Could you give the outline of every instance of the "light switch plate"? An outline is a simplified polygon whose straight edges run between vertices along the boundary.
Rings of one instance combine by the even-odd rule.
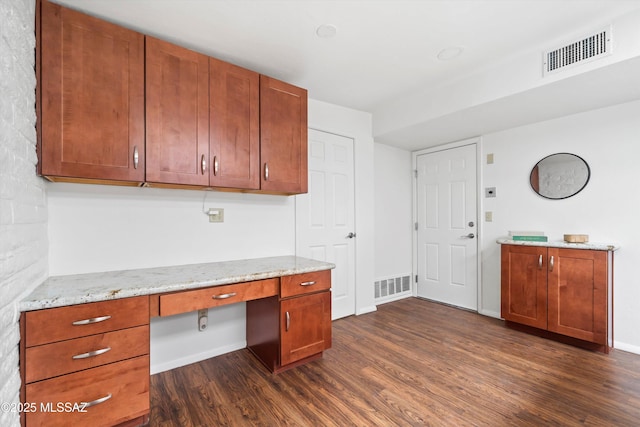
[[[488,222],[492,222],[492,211],[486,211],[485,214],[485,221]]]

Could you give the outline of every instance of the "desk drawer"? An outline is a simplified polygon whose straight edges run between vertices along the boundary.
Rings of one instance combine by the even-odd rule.
[[[281,277],[281,285],[280,294],[281,298],[285,298],[294,296],[326,290],[331,288],[331,270],[324,270],[322,271],[286,276]]]
[[[112,331],[142,325],[149,324],[149,296],[137,297],[68,306],[27,312],[25,316],[26,322],[26,333],[25,342],[28,347]]]
[[[26,395],[25,402],[36,403],[36,411],[25,414],[27,427],[42,426],[52,427],[63,426],[111,426],[147,414],[149,410],[149,356],[141,356],[136,358],[26,385]],[[97,403],[84,409],[87,412],[80,412],[83,406],[80,402],[95,402],[106,397],[102,403]],[[78,404],[73,411],[73,404]]]
[[[26,358],[25,381],[29,383],[91,368],[143,355],[149,354],[149,325],[136,327],[110,332],[28,348],[26,350]]]
[[[274,296],[278,296],[279,282],[279,277],[270,279],[227,285],[217,286],[194,290],[161,295],[160,297],[159,310],[160,316],[166,316],[229,304]]]

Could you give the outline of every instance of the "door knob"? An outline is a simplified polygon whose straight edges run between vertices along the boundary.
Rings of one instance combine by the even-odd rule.
[[[472,239],[476,236],[472,233],[469,233],[469,234],[461,236],[459,237],[463,238],[467,238]]]
[[[354,232],[350,232],[346,237],[350,239],[357,237],[356,236],[356,234]]]

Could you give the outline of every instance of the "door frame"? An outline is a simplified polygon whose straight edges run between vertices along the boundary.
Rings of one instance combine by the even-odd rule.
[[[477,224],[476,255],[477,275],[476,279],[477,287],[477,312],[481,314],[483,310],[482,303],[482,269],[481,254],[483,230],[484,221],[482,219],[482,178],[481,168],[482,164],[480,155],[482,151],[482,141],[481,137],[475,137],[469,139],[448,143],[414,151],[412,153],[412,168],[413,172],[412,187],[412,216],[414,227],[412,234],[412,273],[413,277],[412,284],[412,296],[417,297],[418,252],[418,242],[417,235],[418,231],[414,228],[418,220],[417,185],[417,160],[418,156],[427,154],[471,145],[475,146],[476,168],[476,200]]]
[[[333,135],[351,140],[352,144],[353,164],[352,163],[353,173],[353,192],[354,196],[353,201],[353,231],[357,234],[358,225],[357,192],[357,173],[356,164],[357,160],[356,155],[356,138],[337,132],[326,130],[319,127],[312,126],[308,126],[308,131],[315,131]],[[358,238],[353,239],[354,249],[353,270],[354,274],[353,295],[354,293],[353,314],[351,315],[357,315],[366,313],[373,310],[368,310],[361,312],[358,311],[358,301],[359,297],[357,284],[358,282],[359,271],[357,267],[358,265]],[[297,224],[299,212],[296,205],[297,203],[297,199],[294,203],[294,215],[296,224],[294,227],[294,245],[296,256],[298,253],[298,245],[299,247],[298,234],[299,234]]]

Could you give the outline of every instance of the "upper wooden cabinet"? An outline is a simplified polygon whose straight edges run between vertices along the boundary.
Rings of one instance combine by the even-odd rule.
[[[260,167],[259,96],[259,74],[254,72],[210,57],[210,158],[211,162],[210,183],[211,187],[223,187],[256,190],[260,188],[259,171]]]
[[[37,60],[39,132],[38,143],[39,160],[38,172],[52,180],[65,180],[72,178],[140,183],[144,181],[145,160],[144,109],[144,35],[48,2],[43,1],[38,3],[42,9],[36,34],[38,46]]]
[[[59,180],[121,184],[215,188],[279,194],[307,193],[307,91],[291,85],[181,47],[42,0],[38,2],[41,12],[37,17],[37,94],[39,173],[54,181]]]
[[[260,125],[261,145],[260,149],[262,169],[261,174],[261,189],[268,192],[294,194],[307,192],[307,91],[302,89],[266,76],[260,75]]]
[[[208,57],[190,50],[150,37],[146,37],[146,113],[147,153],[146,180],[149,182],[209,186],[209,68]]]

